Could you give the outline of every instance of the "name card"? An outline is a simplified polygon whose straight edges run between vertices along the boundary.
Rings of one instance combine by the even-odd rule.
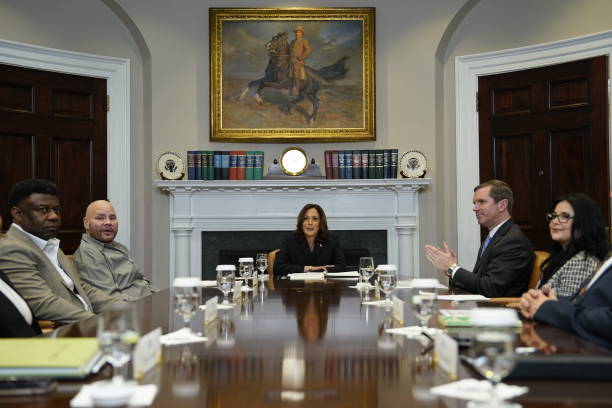
[[[162,329],[158,327],[140,338],[134,349],[133,356],[134,377],[138,379],[142,378],[144,374],[155,366],[161,356],[161,347],[160,338],[162,334]]]
[[[404,304],[405,302],[395,296],[392,296],[392,317],[402,325],[403,325],[404,321]]]
[[[204,324],[207,325],[211,322],[215,320],[218,316],[217,307],[218,300],[216,296],[213,296],[212,298],[207,301],[206,300],[205,319]]]
[[[457,341],[452,338],[443,332],[438,332],[434,339],[434,355],[439,365],[444,371],[448,373],[451,380],[455,380],[457,378],[458,352],[459,349]]]
[[[379,280],[375,280],[374,295],[374,297],[376,300],[380,300],[380,287],[378,281]]]
[[[236,280],[234,285],[233,292],[233,302],[237,304],[241,302],[242,300],[242,281],[241,281]]]

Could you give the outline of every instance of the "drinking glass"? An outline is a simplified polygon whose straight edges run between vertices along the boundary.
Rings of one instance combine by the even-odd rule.
[[[243,258],[239,258],[239,272],[240,276],[244,279],[244,285],[248,286],[248,281],[253,278],[254,270],[253,261],[253,257],[247,257]]]
[[[191,317],[197,312],[201,302],[200,289],[199,290],[200,279],[189,277],[180,277],[175,279],[173,284],[174,290],[174,294],[175,310],[183,319],[184,328],[181,330],[186,335],[201,336],[191,329]]]
[[[497,392],[497,388],[502,379],[510,373],[515,363],[514,343],[515,339],[514,329],[518,318],[516,311],[511,309],[483,308],[477,308],[470,313],[470,319],[474,327],[474,331],[472,351],[472,364],[476,370],[492,384],[489,398],[485,401],[471,401],[466,405],[470,408],[488,408],[492,407],[505,408],[520,408],[521,404],[503,401]]]
[[[424,328],[427,327],[428,322],[430,317],[436,312],[436,305],[437,295],[435,291],[431,292],[419,291],[419,289],[414,289],[420,292],[414,295],[413,294],[411,304],[412,304],[412,308],[419,322],[419,326]]]
[[[113,366],[113,372],[112,383],[117,384],[125,383],[121,368],[130,360],[134,346],[139,341],[139,333],[136,309],[133,304],[127,303],[113,303],[106,308],[98,315],[97,326],[97,336],[101,350],[107,361]]]
[[[366,285],[366,291],[369,286],[369,280],[374,273],[374,261],[373,257],[360,257],[359,262],[359,267],[360,275],[363,279]]]
[[[266,253],[258,253],[256,257],[256,267],[259,272],[259,278],[260,280],[264,280],[264,275],[263,275],[266,270],[268,266],[267,255]]]
[[[232,289],[234,285],[235,277],[235,271],[236,269],[234,265],[218,265],[216,269],[217,273],[217,281],[218,289],[222,291],[224,298],[222,304],[225,305],[231,305],[228,298],[228,294]]]
[[[378,281],[380,288],[385,294],[385,301],[387,306],[390,306],[392,302],[391,301],[389,296],[394,289],[396,288],[397,284],[397,269],[395,265],[379,265],[376,269],[378,277]]]

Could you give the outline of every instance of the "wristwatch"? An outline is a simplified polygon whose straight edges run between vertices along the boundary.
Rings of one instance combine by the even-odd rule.
[[[456,263],[454,263],[448,268],[446,273],[448,277],[452,278],[453,273],[461,267]]]

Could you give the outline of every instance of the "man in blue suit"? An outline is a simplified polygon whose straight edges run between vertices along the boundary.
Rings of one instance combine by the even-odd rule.
[[[607,347],[612,349],[612,272],[612,257],[609,257],[590,279],[586,280],[576,295],[570,299],[558,299],[554,291],[545,286],[542,290],[531,289],[521,297],[520,305],[523,316],[575,334],[597,344]]]

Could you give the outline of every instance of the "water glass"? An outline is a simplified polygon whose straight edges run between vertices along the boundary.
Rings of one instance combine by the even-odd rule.
[[[260,279],[263,280],[263,275],[266,270],[268,266],[267,254],[265,253],[258,253],[256,256],[256,267],[259,272]]]
[[[427,327],[429,319],[436,311],[436,304],[437,296],[436,292],[430,292],[420,291],[419,293],[412,296],[412,308],[419,322],[419,327]]]
[[[174,290],[174,296],[175,310],[183,319],[184,331],[195,336],[199,336],[191,328],[191,317],[197,312],[201,302],[200,287],[200,279],[192,277],[180,277],[175,279],[173,284]]]
[[[243,258],[239,258],[239,272],[240,276],[244,279],[244,284],[248,287],[248,281],[253,278],[254,272],[254,265],[253,258],[249,257],[245,257]]]
[[[369,280],[374,273],[374,261],[373,257],[360,257],[359,264],[359,269],[360,275],[363,279],[366,284],[366,291],[369,284]]]
[[[137,314],[134,304],[130,303],[113,303],[103,310],[97,317],[97,336],[102,353],[113,368],[113,373],[112,382],[116,384],[123,383],[124,379],[120,369],[131,359],[133,349],[139,339],[139,332]]]
[[[218,265],[216,269],[217,273],[217,285],[219,290],[223,293],[224,297],[222,304],[225,305],[231,305],[228,298],[228,294],[232,289],[234,285],[235,277],[235,273],[236,269],[234,265]]]
[[[395,265],[378,265],[376,271],[378,282],[380,288],[385,294],[385,300],[387,305],[391,305],[390,295],[392,291],[396,288],[397,284],[397,269]]]

